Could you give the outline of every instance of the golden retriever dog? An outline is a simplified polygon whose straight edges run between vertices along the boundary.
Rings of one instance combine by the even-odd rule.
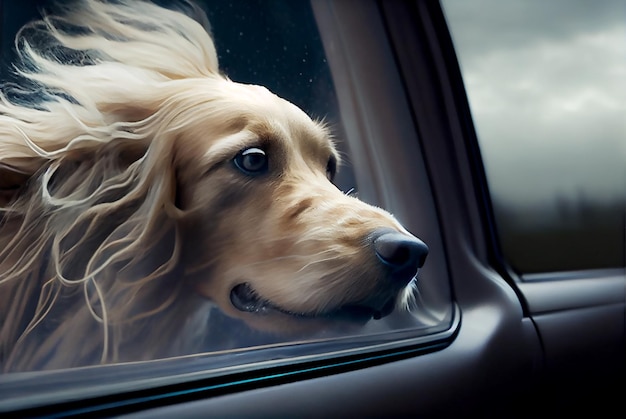
[[[23,83],[2,86],[0,101],[0,370],[24,371],[154,359],[238,345],[237,329],[208,327],[208,313],[216,308],[228,319],[259,333],[274,336],[302,336],[335,325],[360,325],[387,315],[410,299],[417,272],[426,258],[427,246],[409,233],[388,213],[341,192],[331,183],[340,159],[327,128],[263,87],[235,83],[219,72],[216,51],[203,13],[186,2],[183,11],[170,10],[145,1],[120,0],[112,1],[82,0],[21,28],[16,41],[20,64],[15,68]]]

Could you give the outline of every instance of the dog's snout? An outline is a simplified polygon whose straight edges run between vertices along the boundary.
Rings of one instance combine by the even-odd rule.
[[[394,271],[411,271],[414,273],[423,266],[428,252],[428,247],[425,243],[413,236],[403,234],[394,230],[385,229],[379,231],[374,235],[373,246],[377,256],[380,261]]]

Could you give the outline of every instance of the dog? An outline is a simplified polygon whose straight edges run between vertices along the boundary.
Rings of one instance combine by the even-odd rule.
[[[24,83],[3,86],[0,104],[0,367],[4,372],[52,369],[161,358],[241,345],[236,333],[208,327],[208,313],[217,308],[224,318],[265,336],[305,336],[330,326],[362,324],[386,316],[412,298],[417,270],[423,265],[429,249],[387,212],[342,192],[332,182],[341,159],[328,128],[264,87],[237,83],[222,75],[206,17],[198,7],[184,2],[184,10],[173,10],[140,0],[83,0],[22,28],[15,41],[21,63],[16,72]]]

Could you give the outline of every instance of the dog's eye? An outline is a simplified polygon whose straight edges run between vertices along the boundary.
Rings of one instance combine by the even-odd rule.
[[[337,168],[337,160],[335,156],[331,156],[328,161],[326,169],[326,174],[328,178],[331,182],[334,180],[336,174]]]
[[[250,176],[254,176],[261,175],[267,172],[268,168],[268,158],[264,150],[254,147],[240,151],[235,157],[234,162],[235,166],[243,173]]]

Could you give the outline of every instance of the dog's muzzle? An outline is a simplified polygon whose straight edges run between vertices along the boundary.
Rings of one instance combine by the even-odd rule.
[[[384,273],[376,291],[366,299],[349,303],[328,312],[320,313],[310,313],[287,310],[262,297],[252,288],[251,284],[246,282],[239,284],[232,289],[230,295],[231,304],[240,311],[259,314],[267,314],[273,312],[278,312],[295,317],[306,318],[322,317],[331,318],[349,318],[355,320],[379,319],[388,315],[394,310],[399,292],[415,279],[419,269],[423,266],[428,253],[428,246],[423,242],[410,234],[404,234],[389,228],[375,230],[368,237],[369,248],[373,250],[371,257],[377,259],[381,269]]]

